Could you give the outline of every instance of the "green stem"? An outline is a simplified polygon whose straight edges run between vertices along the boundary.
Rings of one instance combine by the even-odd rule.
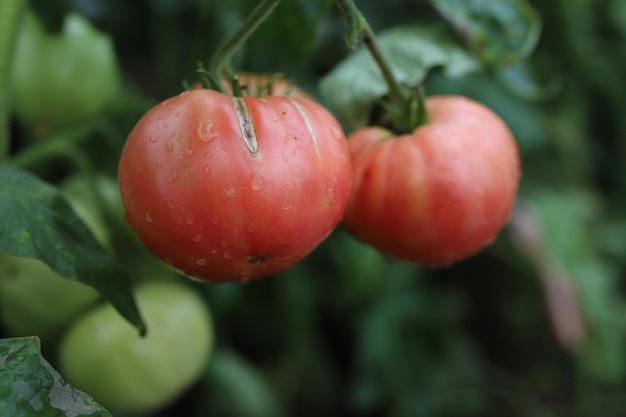
[[[386,107],[395,127],[403,133],[412,132],[415,128],[428,120],[423,91],[421,89],[413,90],[403,87],[396,79],[389,63],[379,45],[374,32],[363,15],[352,0],[337,0],[340,9],[346,22],[348,29],[347,43],[351,48],[354,44],[357,37],[361,39],[378,67],[388,88],[388,102]]]
[[[229,80],[233,78],[232,70],[230,64],[232,57],[236,51],[255,31],[266,19],[278,4],[281,0],[263,0],[241,25],[237,31],[224,43],[216,50],[212,58],[210,66],[210,72],[217,80],[221,79],[222,75],[226,75]]]
[[[406,95],[394,76],[389,64],[378,44],[375,34],[367,21],[355,4],[353,0],[339,0],[337,1],[348,26],[349,34],[348,41],[350,45],[354,40],[355,34],[359,36],[368,49],[372,57],[378,66],[389,89],[389,94],[392,101],[401,102],[406,98]]]
[[[12,157],[11,162],[13,165],[21,168],[26,168],[34,166],[53,155],[66,155],[73,153],[77,143],[84,139],[88,138],[98,125],[90,124],[85,126],[53,136],[33,146],[27,148]]]
[[[4,159],[8,156],[10,143],[10,126],[9,122],[10,106],[10,98],[9,83],[11,63],[15,46],[15,42],[21,21],[21,16],[26,4],[26,0],[2,0],[0,3],[0,160]]]

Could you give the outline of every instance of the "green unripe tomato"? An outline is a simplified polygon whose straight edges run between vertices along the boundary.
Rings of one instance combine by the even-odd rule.
[[[0,317],[5,327],[12,336],[19,336],[38,335],[44,342],[56,336],[74,317],[96,301],[99,297],[99,293],[91,287],[78,282],[66,279],[57,274],[41,261],[29,258],[20,258],[0,253]]]
[[[90,394],[102,405],[112,410],[126,412],[147,412],[158,409],[168,404],[188,388],[199,378],[208,360],[213,344],[212,322],[205,302],[193,288],[178,282],[147,282],[138,286],[135,293],[138,305],[148,329],[148,334],[144,338],[107,303],[91,311],[72,326],[61,341],[59,352],[59,369],[66,380],[77,388]]]
[[[65,19],[62,32],[58,34],[48,34],[33,14],[26,15],[18,35],[12,69],[13,102],[17,116],[25,125],[53,130],[71,126],[101,112],[118,91],[120,84],[116,57],[111,40],[107,35],[98,31],[83,17],[72,12]]]

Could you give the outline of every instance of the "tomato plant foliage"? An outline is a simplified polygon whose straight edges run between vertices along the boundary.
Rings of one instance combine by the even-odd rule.
[[[90,231],[71,209],[56,189],[30,174],[7,165],[1,164],[0,169],[0,211],[4,216],[0,229],[0,250],[15,256],[38,258],[44,262],[61,275],[95,287],[102,293],[133,323],[140,328],[144,327],[133,300],[128,279],[117,263],[96,240]]]
[[[39,340],[35,337],[24,337],[26,338],[4,339],[0,340],[0,395],[3,399],[0,403],[0,411],[2,415],[17,417],[70,415],[78,417],[111,417],[110,413],[96,402],[88,395],[83,392],[73,389],[51,365],[41,356]]]

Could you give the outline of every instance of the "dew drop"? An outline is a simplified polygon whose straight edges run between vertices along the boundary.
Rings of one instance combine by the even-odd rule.
[[[335,140],[343,140],[344,134],[342,130],[340,128],[336,127],[331,127],[331,134]]]
[[[258,191],[260,190],[269,183],[269,181],[257,173],[253,173],[249,175],[249,176],[251,180],[251,186],[254,191]]]
[[[166,178],[168,182],[173,183],[179,180],[180,178],[180,171],[177,169],[175,169],[172,173],[171,175]]]
[[[220,142],[220,148],[224,150],[226,149],[226,144],[224,142]]]
[[[152,223],[152,218],[150,214],[146,212],[145,217],[146,222],[151,223]]]
[[[187,218],[186,223],[190,225],[194,224],[194,219],[192,218]]]
[[[151,143],[157,143],[159,141],[159,137],[157,136],[148,136],[148,141]]]
[[[205,165],[203,168],[202,175],[205,177],[207,177],[211,175],[212,171],[211,167],[209,165]]]
[[[246,225],[246,227],[247,231],[251,233],[255,233],[257,231],[257,227],[255,223],[252,222],[248,222]]]
[[[166,151],[168,152],[172,152],[174,148],[174,143],[172,142],[168,142],[166,145]]]
[[[289,190],[294,190],[296,189],[296,185],[295,181],[291,180],[292,179],[287,179],[285,182],[285,187]]]
[[[194,171],[192,167],[187,167],[185,171],[186,175],[189,177],[191,177],[192,176]]]
[[[193,154],[193,150],[190,148],[186,146],[185,147],[185,151],[186,155],[191,156]]]
[[[200,235],[196,235],[192,240],[195,242],[200,242],[202,238],[202,236]]]
[[[229,250],[225,250],[223,254],[223,257],[226,259],[232,259],[233,257],[232,252]]]
[[[207,265],[206,264],[206,259],[204,258],[199,258],[195,260],[196,265],[201,266]]]
[[[204,142],[210,142],[215,139],[219,135],[212,131],[213,124],[210,120],[206,122],[206,124],[202,121],[200,121],[197,127],[196,131],[198,139]]]

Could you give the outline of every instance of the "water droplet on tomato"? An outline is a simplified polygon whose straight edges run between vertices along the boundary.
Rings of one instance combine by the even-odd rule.
[[[201,266],[207,265],[206,264],[206,259],[204,258],[199,258],[195,260],[196,265]]]
[[[207,177],[211,175],[212,171],[211,167],[209,165],[205,165],[203,168],[202,175],[205,177]]]
[[[186,223],[190,225],[194,224],[194,219],[192,218],[187,218]]]
[[[145,217],[146,222],[151,223],[152,223],[152,218],[150,214],[146,212]]]
[[[142,167],[137,167],[137,168],[135,172],[136,175],[140,175],[142,171],[141,168]]]
[[[175,114],[175,117],[179,117],[180,116],[180,112],[178,110]]]
[[[168,182],[173,183],[179,180],[180,178],[180,171],[177,169],[175,169],[172,173],[171,175],[166,178]]]
[[[189,177],[191,177],[192,176],[194,171],[192,167],[187,167],[185,170],[186,175]]]
[[[223,254],[223,257],[226,259],[232,259],[233,257],[232,252],[229,250],[225,250]]]
[[[258,191],[260,190],[269,183],[269,181],[257,173],[253,173],[249,175],[249,176],[251,180],[251,186],[253,190]]]
[[[287,179],[285,182],[285,188],[287,188],[289,190],[294,190],[296,189],[296,185],[295,181],[291,180],[292,179]]]
[[[194,242],[198,242],[201,241],[202,237],[201,235],[197,235],[192,239]]]
[[[191,156],[193,154],[193,150],[190,148],[186,146],[185,147],[185,151],[186,155]]]
[[[172,152],[174,148],[174,143],[172,142],[168,142],[166,145],[166,151],[168,152]]]
[[[344,135],[341,129],[333,126],[332,128],[331,126],[331,134],[334,139],[339,140],[343,140],[343,137]]]
[[[157,136],[148,136],[148,141],[151,143],[157,143],[159,141],[159,137]]]
[[[219,135],[211,130],[213,126],[212,121],[208,120],[205,125],[204,121],[200,121],[197,127],[196,133],[199,140],[205,142],[209,142],[215,139]]]

